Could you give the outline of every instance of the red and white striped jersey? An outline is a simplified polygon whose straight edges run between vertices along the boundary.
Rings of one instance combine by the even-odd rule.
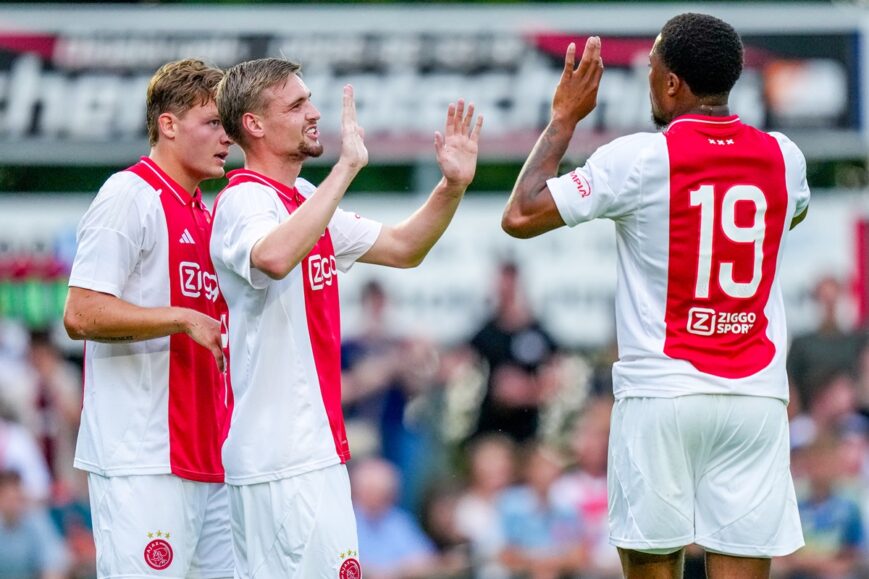
[[[616,310],[619,358],[613,369],[615,397],[668,397],[698,393],[721,393],[765,396],[788,400],[785,355],[787,340],[784,308],[778,270],[791,220],[807,208],[809,199],[804,156],[785,135],[763,132],[742,123],[738,117],[711,117],[687,115],[675,119],[663,133],[640,133],[621,138],[597,150],[581,168],[547,182],[563,221],[571,226],[599,217],[612,219],[616,226],[618,264]]]
[[[83,412],[76,450],[75,467],[104,476],[171,473],[188,480],[222,483],[224,477],[220,453],[232,407],[232,394],[227,375],[221,374],[211,353],[183,333],[150,340],[118,343],[87,342],[85,355]],[[79,224],[77,251],[68,285],[110,294],[130,303],[145,307],[179,306],[193,309],[217,319],[225,319],[227,311],[208,253],[212,219],[198,191],[191,197],[150,159],[143,157],[139,163],[108,178]]]
[[[229,343],[233,356],[230,366],[235,396],[235,406],[223,455],[227,483],[238,485],[259,483],[290,477],[348,460],[350,456],[341,407],[340,322],[337,270],[345,271],[372,246],[380,232],[380,224],[337,208],[326,230],[305,258],[282,280],[274,280],[252,266],[250,255],[254,244],[288,218],[316,188],[301,178],[293,189],[249,169],[230,172],[230,182],[216,200],[211,254],[229,309]]]

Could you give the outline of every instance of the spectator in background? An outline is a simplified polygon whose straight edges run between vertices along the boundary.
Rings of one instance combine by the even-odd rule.
[[[613,403],[610,397],[590,399],[576,420],[570,439],[570,446],[576,466],[560,477],[553,487],[553,495],[566,506],[578,511],[583,523],[583,543],[588,549],[589,561],[585,572],[589,578],[606,578],[621,577],[621,567],[617,549],[609,544],[608,533],[607,461],[610,419]]]
[[[33,418],[30,423],[55,482],[66,491],[76,486],[82,487],[82,480],[73,467],[76,437],[79,426],[82,403],[81,369],[66,361],[46,331],[33,331],[30,337],[29,359],[35,375],[32,403]]]
[[[842,300],[842,288],[840,283],[835,277],[825,276],[817,282],[813,295],[818,307],[820,320],[815,330],[795,337],[790,347],[787,359],[787,371],[792,391],[796,396],[794,410],[807,409],[825,380],[832,374],[842,372],[854,373],[863,340],[860,336],[842,327],[839,321],[839,313]]]
[[[818,378],[808,406],[804,411],[791,419],[790,426],[791,436],[798,441],[803,440],[813,440],[821,433],[835,431],[856,415],[857,407],[856,391],[853,378],[847,370],[831,370],[828,375]]]
[[[34,507],[25,492],[20,474],[11,470],[0,470],[0,576],[4,579],[61,579],[66,577],[67,559],[62,541],[44,511]]]
[[[470,340],[470,345],[488,367],[488,380],[485,393],[480,409],[475,435],[490,432],[502,432],[520,443],[536,435],[539,422],[540,406],[545,392],[538,382],[539,371],[551,360],[557,348],[555,342],[533,314],[522,289],[516,264],[507,262],[499,266],[496,285],[496,302],[494,314]]]
[[[396,579],[413,577],[435,572],[439,562],[434,545],[411,514],[395,505],[399,490],[398,472],[389,462],[378,458],[368,458],[359,462],[351,471],[351,487],[359,541],[360,561],[366,577],[372,579]]]
[[[401,503],[405,508],[414,509],[418,507],[427,481],[437,463],[437,441],[432,439],[432,425],[408,415],[409,404],[441,386],[439,372],[439,355],[433,345],[421,339],[402,339],[393,335],[387,327],[388,299],[381,283],[371,280],[363,287],[361,295],[362,331],[357,335],[343,342],[341,346],[342,376],[342,397],[348,429],[370,433],[374,447],[380,455],[398,468],[403,482]]]
[[[503,435],[487,434],[475,439],[468,448],[469,474],[469,486],[456,504],[456,528],[470,543],[472,560],[476,575],[480,579],[504,579],[508,574],[498,559],[503,545],[503,534],[497,504],[498,496],[514,482],[516,469],[515,446],[511,439]]]
[[[503,564],[513,573],[532,579],[554,579],[582,571],[586,568],[586,556],[582,541],[582,526],[579,512],[554,499],[553,485],[562,472],[562,461],[552,449],[539,443],[530,443],[525,449],[523,464],[524,484],[507,490],[499,497],[498,506],[504,537],[504,544],[500,557]]]
[[[4,403],[0,402],[0,470],[4,471],[11,470],[19,474],[23,491],[29,500],[42,504],[47,504],[51,494],[51,478],[47,465],[36,440],[29,430],[13,420],[13,412]]]
[[[790,579],[842,579],[854,576],[864,548],[865,537],[864,524],[858,504],[845,495],[838,486],[842,479],[841,440],[830,432],[823,432],[806,447],[795,449],[793,458],[796,478],[803,495],[799,501],[799,508],[805,542],[804,548],[782,559],[777,567]]]

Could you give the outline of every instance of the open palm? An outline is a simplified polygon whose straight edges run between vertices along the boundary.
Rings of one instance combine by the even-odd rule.
[[[467,187],[473,179],[475,172],[478,153],[478,142],[483,120],[483,116],[478,116],[472,128],[471,127],[474,111],[474,104],[469,104],[466,112],[464,100],[459,99],[457,103],[451,103],[448,108],[445,133],[435,132],[435,138],[436,158],[443,174],[449,184]]]

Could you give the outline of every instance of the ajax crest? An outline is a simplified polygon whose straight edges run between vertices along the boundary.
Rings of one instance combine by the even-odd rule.
[[[162,536],[166,539],[160,538],[151,540],[146,546],[144,552],[144,557],[145,561],[152,569],[159,570],[163,570],[170,566],[174,558],[173,549],[167,540],[169,537],[169,533],[164,534],[158,530],[157,534],[158,538]],[[154,537],[154,533],[148,533],[149,538]]]

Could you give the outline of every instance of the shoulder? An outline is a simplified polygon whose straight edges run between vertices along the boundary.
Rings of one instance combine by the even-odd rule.
[[[646,150],[665,144],[665,139],[662,133],[640,132],[620,137],[598,148],[592,157],[601,158],[621,158],[632,159],[637,157]]]
[[[804,161],[804,155],[797,145],[788,137],[782,133],[778,132],[769,132],[768,135],[777,141],[785,158],[796,158]]]
[[[152,217],[162,210],[162,206],[160,202],[160,193],[138,176],[128,171],[122,171],[112,175],[103,185],[94,199],[83,221],[83,226],[102,226],[127,230],[131,227],[141,227],[148,217]]]
[[[231,204],[235,209],[253,206],[277,206],[279,200],[276,191],[267,184],[256,181],[246,181],[235,184],[228,185],[220,194],[215,204],[215,214],[219,213],[219,209]]]
[[[306,198],[315,192],[316,186],[307,180],[300,177],[296,179],[295,186],[299,193]]]
[[[159,196],[159,192],[136,174],[125,170],[116,173],[109,177],[100,189],[94,202],[104,202],[108,201],[136,203],[140,205],[152,204]]]

